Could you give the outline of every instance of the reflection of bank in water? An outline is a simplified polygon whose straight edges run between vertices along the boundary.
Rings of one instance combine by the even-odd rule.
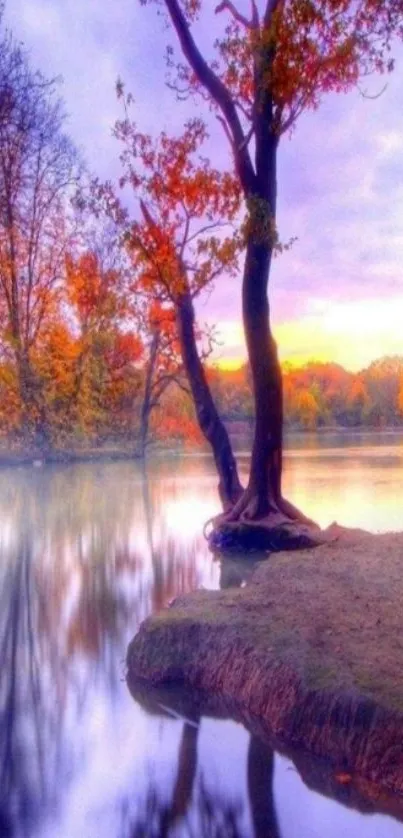
[[[131,838],[146,834],[148,838],[165,838],[175,826],[183,825],[192,813],[192,823],[197,822],[197,838],[209,838],[213,835],[231,838],[240,838],[245,835],[242,819],[242,803],[237,804],[228,800],[218,791],[213,792],[205,780],[203,769],[197,770],[198,761],[197,748],[200,730],[204,718],[230,719],[229,711],[214,699],[171,686],[161,689],[153,689],[141,681],[129,681],[129,688],[137,703],[150,715],[181,720],[183,725],[180,746],[178,752],[175,780],[171,798],[168,805],[163,796],[159,796],[157,787],[148,789],[143,810],[139,810],[132,823]],[[279,838],[279,833],[274,803],[273,786],[274,751],[265,741],[252,734],[249,742],[247,762],[247,783],[251,817],[255,838]],[[148,823],[158,824],[155,832],[140,832],[147,812]],[[150,820],[150,800],[154,803],[153,816]]]
[[[166,801],[163,790],[151,781],[144,797],[143,805],[136,803],[136,813],[133,817],[128,832],[131,838],[139,838],[146,835],[150,838],[167,838],[178,828],[186,826],[186,836],[193,836],[192,828],[188,819],[191,811],[196,811],[197,828],[194,836],[198,838],[240,838],[245,835],[242,819],[242,803],[237,804],[229,800],[218,791],[213,791],[207,782],[202,769],[198,772],[198,756],[197,751],[200,729],[204,717],[217,718],[229,718],[228,712],[209,712],[209,705],[206,697],[201,701],[201,696],[172,687],[156,691],[139,681],[133,681],[129,682],[129,688],[136,701],[148,714],[156,717],[176,719],[183,724],[177,759],[175,779],[170,800]],[[249,742],[247,765],[247,777],[251,816],[256,838],[278,838],[279,834],[275,810],[272,784],[274,763],[273,750],[260,739],[252,735]],[[246,584],[256,564],[256,560],[245,561],[242,557],[220,558],[220,587],[239,587]],[[144,502],[148,511],[147,518],[149,542],[152,550],[152,517],[147,480],[143,483]]]
[[[361,777],[353,777],[337,768],[329,761],[315,759],[304,751],[281,749],[278,742],[272,739],[259,719],[242,715],[242,723],[250,733],[246,770],[250,815],[255,838],[280,838],[279,818],[276,810],[273,784],[275,751],[280,753],[292,762],[302,781],[308,789],[358,812],[363,815],[386,814],[403,823],[403,798],[380,790],[377,785]],[[229,810],[225,800],[220,795],[204,794],[202,770],[197,774],[197,743],[204,720],[210,719],[239,721],[239,714],[234,706],[218,697],[171,684],[156,688],[140,680],[130,678],[128,683],[131,694],[144,710],[152,716],[179,719],[183,724],[181,744],[178,753],[174,791],[168,808],[160,801],[161,813],[166,815],[164,823],[179,825],[190,814],[203,820],[203,812],[199,810],[205,802],[210,808],[211,823],[223,824],[223,813],[227,811],[227,828],[230,822],[236,824],[234,832],[215,830],[205,835],[244,837],[240,817],[236,820],[236,812],[240,813],[242,804]],[[169,831],[155,834],[155,838],[171,835]],[[158,809],[158,790],[154,789],[154,801]],[[304,825],[302,821],[300,834],[304,836]],[[196,789],[197,776],[202,786]],[[388,835],[386,822],[383,834]],[[142,833],[134,831],[131,838]]]
[[[203,781],[203,767],[197,772],[197,745],[203,720],[209,719],[223,720],[227,719],[240,720],[250,733],[246,769],[250,817],[254,838],[279,838],[280,834],[274,794],[274,750],[280,751],[294,763],[302,780],[308,788],[362,813],[387,813],[403,820],[403,800],[382,794],[379,788],[361,778],[354,779],[345,771],[338,770],[329,762],[314,759],[301,751],[285,751],[268,733],[267,725],[251,715],[242,713],[230,702],[216,696],[169,683],[162,687],[155,687],[141,680],[131,677],[129,672],[128,684],[133,697],[150,715],[178,720],[183,725],[181,743],[178,751],[173,791],[168,805],[163,798],[163,792],[150,787],[148,801],[153,800],[159,826],[154,836],[168,836],[172,827],[187,829],[187,818],[199,819],[202,825],[205,821],[204,806],[208,809],[210,830],[205,833],[198,827],[197,836],[246,836],[241,819],[242,801],[236,806],[219,793],[212,793]],[[220,588],[238,588],[247,584],[259,561],[236,556],[220,558]],[[139,835],[139,820],[134,820],[132,837]],[[172,834],[188,835],[192,833],[186,831]],[[305,827],[301,824],[302,835]]]

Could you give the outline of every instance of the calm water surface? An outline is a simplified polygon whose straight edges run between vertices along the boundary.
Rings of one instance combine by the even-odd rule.
[[[403,838],[403,824],[388,815],[362,813],[309,789],[289,759],[271,753],[234,721],[206,717],[185,719],[144,695],[137,702],[130,694],[123,677],[126,648],[140,621],[180,593],[201,586],[212,589],[241,582],[248,573],[240,563],[213,561],[201,534],[203,522],[217,511],[214,470],[208,457],[192,456],[157,460],[149,466],[147,479],[133,462],[12,469],[0,471],[0,835],[39,838],[247,838],[356,838]],[[385,436],[302,437],[287,454],[285,483],[288,496],[324,526],[334,520],[375,530],[401,529],[401,503],[403,480],[403,437]]]

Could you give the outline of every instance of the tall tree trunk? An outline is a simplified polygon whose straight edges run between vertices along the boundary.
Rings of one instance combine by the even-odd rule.
[[[271,333],[269,307],[267,290],[271,258],[270,245],[252,241],[248,243],[245,264],[242,295],[244,328],[252,376],[255,407],[255,423],[248,491],[250,502],[248,513],[251,517],[261,517],[266,515],[280,503],[281,493],[283,405],[282,386],[282,376],[275,342]]]
[[[272,104],[268,101],[268,121],[259,118],[256,143],[256,179],[246,195],[249,213],[244,271],[242,289],[242,303],[244,330],[252,376],[255,411],[255,425],[248,487],[241,505],[242,515],[247,518],[261,518],[278,509],[281,498],[283,403],[281,368],[279,364],[276,345],[271,331],[268,286],[272,257],[276,234],[276,206],[277,188],[276,175],[278,138],[268,131]]]
[[[257,38],[253,61],[253,81],[252,132],[254,136],[253,163],[249,144],[250,134],[245,134],[234,99],[230,91],[204,58],[193,37],[188,21],[178,0],[165,0],[165,5],[177,34],[182,51],[197,80],[213,103],[217,105],[228,136],[234,157],[235,168],[250,214],[247,233],[245,266],[243,282],[243,314],[245,334],[252,373],[255,405],[255,427],[249,483],[246,490],[226,517],[226,523],[246,519],[264,518],[272,511],[305,522],[309,521],[291,504],[282,498],[281,489],[282,455],[282,378],[275,344],[270,330],[268,292],[268,280],[276,233],[275,225],[277,188],[276,176],[277,150],[280,133],[270,76],[276,56],[276,39],[267,38],[278,6],[278,2],[268,2],[260,30],[266,37]],[[220,8],[228,7],[232,4],[223,3]],[[253,12],[251,27],[255,25]]]
[[[194,402],[198,423],[203,434],[211,446],[219,478],[219,493],[224,509],[228,509],[238,501],[243,491],[238,475],[237,466],[227,431],[219,415],[215,405],[197,347],[195,331],[195,317],[192,297],[187,287],[175,300],[175,307],[177,327],[183,362]]]
[[[255,424],[248,487],[233,512],[232,518],[259,519],[276,513],[304,524],[313,525],[312,521],[282,495],[283,423],[283,395],[282,374],[277,352],[277,348],[271,329],[268,293],[269,276],[276,237],[276,199],[277,195],[276,162],[278,138],[268,132],[268,125],[263,122],[256,162],[257,166],[257,178],[254,188],[248,195],[250,215],[242,289],[242,303],[244,330],[252,376],[255,410]]]

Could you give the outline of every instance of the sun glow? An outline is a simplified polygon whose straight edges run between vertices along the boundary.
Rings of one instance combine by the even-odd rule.
[[[315,299],[310,302],[307,313],[300,318],[281,322],[274,326],[281,361],[300,366],[311,360],[339,363],[347,369],[355,371],[367,366],[374,360],[385,355],[403,354],[403,294],[390,297],[347,302],[335,302],[323,299]],[[246,361],[242,324],[236,320],[219,323],[218,331],[221,344],[214,360],[219,369],[234,370]]]

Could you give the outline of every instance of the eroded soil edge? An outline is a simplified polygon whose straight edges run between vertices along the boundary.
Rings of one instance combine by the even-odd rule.
[[[239,718],[258,718],[268,733],[286,749],[307,751],[314,757],[330,760],[337,771],[358,775],[384,789],[403,794],[403,573],[403,533],[371,536],[360,533],[342,533],[337,541],[312,550],[274,555],[259,566],[247,588],[222,591],[198,591],[176,599],[171,607],[145,621],[127,650],[128,679],[142,678],[155,686],[170,683],[182,684],[222,698],[234,707]]]

